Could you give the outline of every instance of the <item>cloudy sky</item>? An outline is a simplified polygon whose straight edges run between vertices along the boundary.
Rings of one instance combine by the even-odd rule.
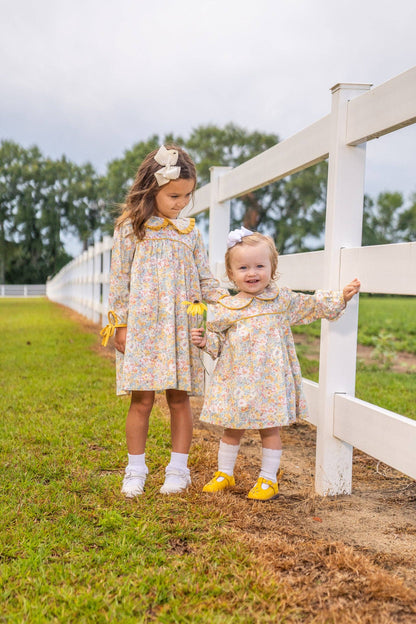
[[[382,83],[416,65],[416,45],[415,40],[416,0],[159,0],[0,0],[0,139],[9,138],[27,147],[36,143],[44,154],[55,158],[64,154],[79,164],[89,161],[102,173],[107,162],[122,155],[125,149],[155,133],[175,132],[186,137],[194,127],[211,123],[222,125],[231,121],[248,129],[277,133],[283,140],[329,113],[331,104],[330,87],[339,82]],[[416,126],[369,143],[366,188],[372,195],[384,189],[416,192],[415,163]]]

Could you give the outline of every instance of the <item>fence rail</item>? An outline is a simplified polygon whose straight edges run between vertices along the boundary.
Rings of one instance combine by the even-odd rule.
[[[197,191],[194,203],[182,213],[191,217],[209,208],[209,242],[211,269],[224,284],[224,256],[228,231],[231,200],[310,166],[328,158],[328,184],[324,251],[284,255],[279,260],[280,283],[299,290],[314,290],[318,288],[338,289],[357,275],[361,278],[362,292],[416,295],[416,243],[361,247],[365,160],[365,146],[367,141],[416,122],[416,66],[371,91],[368,84],[339,84],[332,88],[332,105],[330,114],[288,139],[235,168],[212,167],[211,182]],[[355,382],[358,316],[358,301],[355,297],[338,323],[322,321],[319,384],[305,380],[305,389],[310,411],[310,421],[317,426],[316,472],[315,483],[317,492],[322,495],[350,493],[352,484],[352,450],[354,446],[416,479],[416,422],[355,398]],[[74,260],[47,284],[47,297],[73,308],[98,323],[106,315],[112,239],[108,237]]]
[[[21,297],[46,296],[46,284],[14,285],[0,284],[0,297]]]

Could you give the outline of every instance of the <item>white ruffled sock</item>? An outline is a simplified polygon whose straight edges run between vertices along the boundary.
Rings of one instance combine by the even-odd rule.
[[[259,476],[270,481],[275,482],[277,481],[276,476],[280,465],[282,450],[276,450],[263,447],[262,450],[262,461],[261,470]]]
[[[166,469],[172,468],[172,469],[180,471],[189,474],[189,469],[187,465],[188,461],[188,454],[173,452],[172,450],[170,461]]]
[[[221,440],[220,441],[218,455],[218,470],[230,476],[233,476],[234,467],[239,451],[240,445],[232,445],[225,443]]]
[[[126,472],[131,471],[140,474],[147,474],[148,470],[147,466],[145,462],[145,453],[137,455],[128,454],[128,464],[126,468]]]

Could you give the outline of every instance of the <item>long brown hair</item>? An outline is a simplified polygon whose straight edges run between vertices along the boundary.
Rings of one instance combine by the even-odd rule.
[[[116,222],[116,227],[120,226],[129,218],[132,224],[134,233],[140,241],[145,237],[145,223],[155,211],[156,207],[155,200],[157,194],[161,187],[158,184],[154,173],[162,167],[154,158],[158,150],[156,149],[149,153],[142,162],[138,170],[134,181],[126,197],[125,203],[121,206],[122,212]],[[173,149],[178,151],[178,159],[176,165],[180,167],[180,173],[179,178],[186,179],[193,179],[195,182],[193,191],[196,185],[196,168],[191,158],[183,149],[175,145],[172,144],[164,146],[168,149]]]

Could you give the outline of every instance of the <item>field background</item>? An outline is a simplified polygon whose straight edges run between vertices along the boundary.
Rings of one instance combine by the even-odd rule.
[[[414,419],[416,417],[416,297],[391,297],[368,295],[360,295],[356,387],[356,396],[361,399]],[[293,327],[297,350],[304,377],[318,381],[320,323],[315,323],[308,326]]]
[[[9,623],[78,622],[255,623],[259,622],[364,623],[416,622],[416,523],[414,511],[416,489],[413,481],[358,453],[354,460],[354,494],[350,497],[319,499],[313,495],[313,465],[314,431],[306,423],[285,431],[284,478],[281,498],[268,505],[246,500],[246,493],[258,475],[259,441],[253,434],[245,439],[236,471],[237,489],[219,497],[207,497],[200,492],[216,463],[218,429],[203,427],[196,417],[201,405],[194,401],[195,435],[190,457],[193,485],[185,496],[162,497],[159,492],[170,448],[168,418],[163,396],[159,396],[152,417],[147,453],[150,472],[144,496],[134,501],[125,500],[119,493],[126,458],[124,427],[127,402],[114,397],[114,370],[111,350],[99,346],[98,328],[70,311],[43,299],[27,300],[0,300],[0,320],[3,330],[0,354],[2,389],[0,396],[0,471],[1,533],[0,562],[0,621]],[[393,394],[399,406],[401,390]]]

